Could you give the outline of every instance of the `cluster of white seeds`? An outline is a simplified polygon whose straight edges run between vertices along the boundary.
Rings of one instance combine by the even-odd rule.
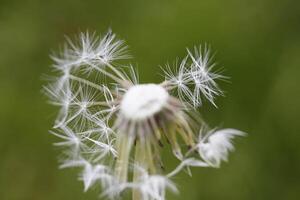
[[[183,169],[191,167],[219,167],[222,160],[227,162],[228,152],[235,150],[230,140],[237,136],[244,136],[243,132],[233,129],[209,130],[197,112],[197,108],[203,105],[203,100],[206,99],[214,105],[215,97],[222,94],[215,80],[225,77],[212,71],[214,66],[210,58],[209,48],[195,48],[194,51],[187,50],[187,55],[181,62],[177,62],[173,68],[167,64],[165,70],[165,80],[159,84],[139,84],[137,74],[132,66],[118,63],[118,61],[130,58],[127,54],[127,48],[122,40],[117,40],[115,34],[110,31],[102,37],[98,38],[94,34],[82,33],[76,42],[69,40],[59,55],[52,56],[54,62],[53,66],[58,76],[44,89],[53,104],[61,107],[51,133],[63,140],[54,144],[65,148],[61,168],[80,167],[82,171],[80,177],[84,184],[85,191],[97,184],[101,185],[103,189],[103,195],[112,198],[120,197],[124,191],[131,190],[133,200],[164,200],[166,188],[176,192],[177,190],[171,179]],[[163,171],[163,161],[160,156],[161,147],[170,148],[179,162],[177,167],[171,171]]]

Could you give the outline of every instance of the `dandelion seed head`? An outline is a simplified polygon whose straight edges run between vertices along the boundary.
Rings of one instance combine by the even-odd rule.
[[[102,186],[103,195],[112,199],[117,198],[126,190],[132,190],[133,198],[144,200],[164,200],[168,189],[177,193],[177,189],[171,179],[177,174],[184,170],[191,175],[190,167],[219,167],[222,161],[227,161],[229,152],[234,150],[232,139],[236,136],[245,136],[242,132],[232,129],[212,129],[197,135],[199,131],[208,126],[202,119],[196,108],[202,105],[205,98],[215,106],[215,97],[221,95],[222,91],[218,87],[217,80],[225,77],[213,71],[214,65],[211,60],[209,48],[205,47],[187,51],[187,55],[181,60],[177,59],[173,68],[168,64],[164,70],[166,79],[161,83],[157,84],[152,83],[140,84],[137,73],[134,67],[117,64],[116,61],[129,58],[124,41],[118,39],[110,30],[102,37],[98,37],[94,34],[86,33],[80,34],[77,42],[67,38],[67,43],[59,55],[51,56],[54,62],[53,66],[58,75],[44,90],[53,104],[60,107],[53,129],[51,133],[62,140],[54,144],[59,147],[63,147],[65,159],[60,168],[78,167],[82,169],[79,178],[84,184],[84,192],[95,186]],[[180,164],[171,171],[164,171],[164,162],[160,153],[162,147],[169,148]],[[192,152],[199,151],[198,155]]]

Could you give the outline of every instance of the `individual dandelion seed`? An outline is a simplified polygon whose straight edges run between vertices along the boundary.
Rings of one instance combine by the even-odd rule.
[[[231,140],[236,136],[242,136],[246,133],[233,129],[209,129],[198,113],[197,108],[203,105],[204,99],[216,106],[214,101],[216,96],[223,95],[215,80],[225,78],[225,77],[213,71],[214,65],[210,56],[209,47],[195,47],[193,51],[187,49],[187,54],[181,62],[176,62],[173,70],[168,64],[164,70],[166,79],[159,83],[139,84],[137,73],[132,66],[118,63],[118,61],[130,58],[127,52],[127,48],[122,40],[117,40],[115,35],[110,30],[102,37],[96,37],[95,34],[83,33],[79,35],[79,39],[74,43],[70,38],[60,54],[52,57],[54,61],[54,68],[58,75],[53,80],[44,90],[53,104],[61,108],[51,133],[64,140],[55,144],[66,148],[61,168],[74,167],[81,167],[83,170],[79,178],[84,182],[84,192],[94,185],[99,184],[103,187],[103,195],[112,198],[118,197],[126,190],[132,190],[132,200],[164,200],[167,188],[176,193],[177,189],[170,179],[182,170],[192,167],[219,167],[222,160],[227,162],[228,152],[234,150]],[[166,172],[163,168],[164,161],[160,156],[160,150],[163,146],[170,148],[179,162],[178,166],[172,171]]]

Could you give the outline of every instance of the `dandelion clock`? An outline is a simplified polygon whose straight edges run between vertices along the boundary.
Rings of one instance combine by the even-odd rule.
[[[166,191],[178,192],[172,178],[182,170],[189,172],[190,167],[211,167],[218,168],[222,161],[227,161],[228,153],[234,150],[232,139],[237,136],[242,136],[246,134],[236,129],[210,129],[200,116],[198,110],[205,100],[215,106],[215,97],[223,95],[215,80],[226,78],[215,72],[209,49],[206,46],[187,50],[187,55],[180,61],[175,62],[174,66],[167,65],[162,69],[165,75],[161,83],[154,83],[140,84],[136,70],[130,65],[125,65],[118,61],[131,58],[127,53],[127,47],[123,41],[117,39],[115,34],[109,31],[102,37],[98,37],[94,34],[83,33],[74,41],[68,39],[66,44],[60,53],[52,56],[54,62],[53,67],[57,75],[53,79],[50,84],[44,87],[45,93],[49,96],[51,103],[60,108],[51,133],[61,139],[54,145],[62,147],[64,159],[59,167],[64,168],[76,167],[81,169],[79,179],[83,182],[85,192],[92,187],[101,187],[102,195],[110,199],[121,199],[124,192],[131,191],[133,200],[164,200]],[[168,170],[164,169],[164,161],[160,155],[162,148],[168,148],[178,161],[178,165],[174,169]]]

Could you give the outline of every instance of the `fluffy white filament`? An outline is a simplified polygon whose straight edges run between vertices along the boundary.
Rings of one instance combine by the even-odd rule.
[[[167,103],[169,95],[167,91],[162,87],[158,85],[154,84],[142,84],[130,88],[126,94],[124,96],[123,100],[121,104],[121,112],[128,118],[130,118],[138,120],[142,120],[160,111]]]
[[[165,71],[166,79],[172,87],[177,90],[178,95],[181,100],[195,107],[198,107],[202,105],[202,99],[205,98],[215,106],[216,106],[214,102],[215,96],[221,95],[223,94],[215,81],[218,79],[227,78],[212,71],[215,65],[211,60],[210,55],[210,49],[206,46],[202,49],[201,45],[199,48],[195,47],[193,53],[191,50],[187,49],[188,54],[178,65],[178,61],[176,61],[175,66],[174,73],[169,65]]]
[[[208,133],[206,137],[202,138],[200,138],[200,141],[198,145],[198,151],[201,156],[206,162],[207,163],[213,167],[219,167],[221,163],[221,161],[227,161],[228,159],[228,154],[229,152],[234,150],[234,147],[232,143],[232,139],[236,136],[245,136],[245,133],[238,130],[232,129],[222,129],[220,130],[212,131]]]

